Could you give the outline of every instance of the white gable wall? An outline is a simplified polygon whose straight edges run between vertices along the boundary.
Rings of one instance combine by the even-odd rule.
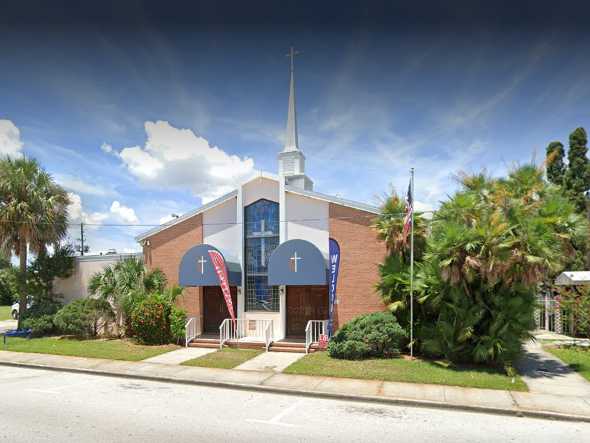
[[[278,182],[264,177],[260,177],[252,180],[244,185],[242,189],[242,200],[244,208],[260,199],[265,199],[279,203],[279,186]]]
[[[286,192],[285,196],[286,208],[285,214],[287,222],[286,235],[286,240],[297,239],[301,239],[306,240],[314,244],[322,253],[327,258],[329,254],[329,203],[324,201]]]
[[[241,225],[237,225],[237,199],[233,198],[208,210],[203,213],[203,242],[216,247],[223,253],[227,261],[239,262],[241,254]]]

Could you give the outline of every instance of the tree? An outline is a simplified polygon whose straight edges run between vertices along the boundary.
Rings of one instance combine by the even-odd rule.
[[[528,337],[533,321],[537,286],[549,275],[562,270],[574,240],[587,236],[588,224],[561,192],[560,188],[547,184],[543,179],[541,170],[532,165],[526,165],[511,172],[507,178],[493,179],[480,175],[463,177],[463,189],[442,205],[433,220],[432,233],[424,260],[428,265],[421,269],[421,279],[426,280],[420,299],[436,317],[435,327],[425,332],[424,348],[436,352],[441,352],[450,359],[483,362],[505,363],[511,361],[519,352],[522,341]]]
[[[28,267],[28,274],[27,283],[28,293],[33,295],[34,298],[43,299],[52,301],[57,295],[53,290],[53,286],[56,278],[66,279],[72,275],[74,268],[74,251],[72,245],[58,245],[51,255],[42,250]]]
[[[27,298],[26,284],[27,258],[29,249],[36,254],[44,253],[48,244],[56,244],[65,237],[67,228],[67,207],[70,202],[65,190],[55,183],[50,175],[40,167],[38,163],[32,159],[23,158],[15,159],[7,158],[0,161],[0,247],[5,251],[10,251],[19,257],[19,277],[20,299],[19,319],[18,328],[22,327],[22,321],[26,312]]]
[[[149,293],[164,291],[167,281],[165,274],[159,268],[152,271],[147,270],[142,260],[137,258],[128,258],[106,268],[102,271],[93,275],[89,283],[89,291],[91,295],[98,296],[111,303],[115,310],[117,327],[120,329],[125,321],[129,319],[131,311],[138,302],[146,298]]]
[[[564,163],[564,157],[565,153],[563,144],[558,141],[553,141],[548,146],[546,150],[546,163],[547,177],[550,182],[561,187],[564,183],[564,178],[566,170],[566,167]]]
[[[587,156],[587,135],[585,129],[580,127],[572,132],[569,137],[568,166],[564,181],[566,191],[569,197],[576,206],[578,211],[582,213],[586,213],[586,198],[585,194],[590,188],[590,168]]]
[[[588,236],[588,224],[558,187],[543,181],[543,171],[532,165],[526,165],[511,172],[508,177],[495,179],[482,174],[460,177],[462,188],[445,202],[433,217],[422,262],[418,263],[415,287],[418,306],[415,310],[417,347],[426,354],[445,357],[452,361],[481,362],[509,365],[520,351],[522,341],[528,338],[533,322],[537,286],[549,275],[562,270],[576,241],[581,241]],[[381,279],[396,277],[385,273]]]
[[[11,305],[18,298],[18,271],[11,263],[9,256],[4,256],[0,252],[0,305]]]
[[[392,191],[390,195],[386,197],[381,207],[381,213],[376,222],[375,225],[379,238],[384,241],[389,252],[400,256],[404,262],[409,264],[410,252],[410,243],[409,234],[406,239],[403,236],[403,229],[405,217],[406,203],[399,197],[395,191]],[[414,218],[414,258],[419,260],[424,250],[425,244],[426,228],[426,224],[421,213],[415,211]]]
[[[390,195],[386,197],[381,207],[381,213],[375,224],[379,239],[384,241],[388,251],[388,256],[383,264],[379,265],[380,280],[376,286],[389,310],[395,314],[401,326],[409,329],[410,315],[409,305],[410,299],[410,236],[404,239],[403,232],[406,204],[393,190]],[[420,263],[426,246],[427,225],[421,213],[414,213],[414,257],[415,263]]]

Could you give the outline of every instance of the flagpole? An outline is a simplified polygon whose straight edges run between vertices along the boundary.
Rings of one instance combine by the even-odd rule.
[[[414,211],[413,209],[415,197],[414,196],[414,168],[411,168],[410,172],[411,174],[411,193],[412,205],[411,220],[410,263],[410,354],[412,358],[413,356],[413,291],[413,282],[414,260]]]

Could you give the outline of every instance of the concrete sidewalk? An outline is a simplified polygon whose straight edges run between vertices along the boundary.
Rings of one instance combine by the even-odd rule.
[[[216,351],[218,349],[208,348],[195,348],[189,347],[187,348],[183,348],[168,352],[143,360],[143,362],[150,363],[166,364],[175,365],[179,365],[188,360],[195,359]]]
[[[582,397],[464,388],[450,386],[386,382],[379,381],[293,375],[263,371],[250,371],[178,366],[158,363],[132,362],[38,354],[0,351],[0,365],[7,365],[114,376],[230,388],[283,393],[296,395],[401,404],[415,406],[457,409],[479,412],[590,422],[590,400]]]
[[[538,341],[530,341],[524,345],[525,352],[516,365],[523,379],[527,385],[531,393],[538,394],[562,395],[580,397],[590,400],[590,382],[576,372],[556,357],[544,350]]]

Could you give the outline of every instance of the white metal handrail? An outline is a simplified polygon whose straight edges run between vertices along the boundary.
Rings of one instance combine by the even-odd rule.
[[[222,349],[225,342],[229,340],[230,332],[231,324],[230,326],[231,319],[224,319],[219,328],[220,333],[220,337],[219,341],[220,349]]]
[[[327,330],[328,320],[309,320],[306,326],[305,331],[306,335],[305,352],[308,353],[310,348],[312,344],[318,342],[321,335],[327,334]]]
[[[264,331],[264,335],[266,352],[268,352],[270,346],[272,342],[273,334],[273,322],[271,319],[270,321],[266,326]]]
[[[267,337],[267,330],[270,325],[270,331],[272,331],[272,320],[266,319],[238,319],[234,320],[227,318],[229,319],[224,319],[219,328],[220,334],[220,349],[227,341],[235,341],[247,339],[256,339],[264,342],[266,346],[267,338],[272,341],[272,332]]]
[[[189,343],[195,338],[197,337],[198,325],[198,321],[197,317],[189,317],[185,325],[185,346],[188,347]]]

